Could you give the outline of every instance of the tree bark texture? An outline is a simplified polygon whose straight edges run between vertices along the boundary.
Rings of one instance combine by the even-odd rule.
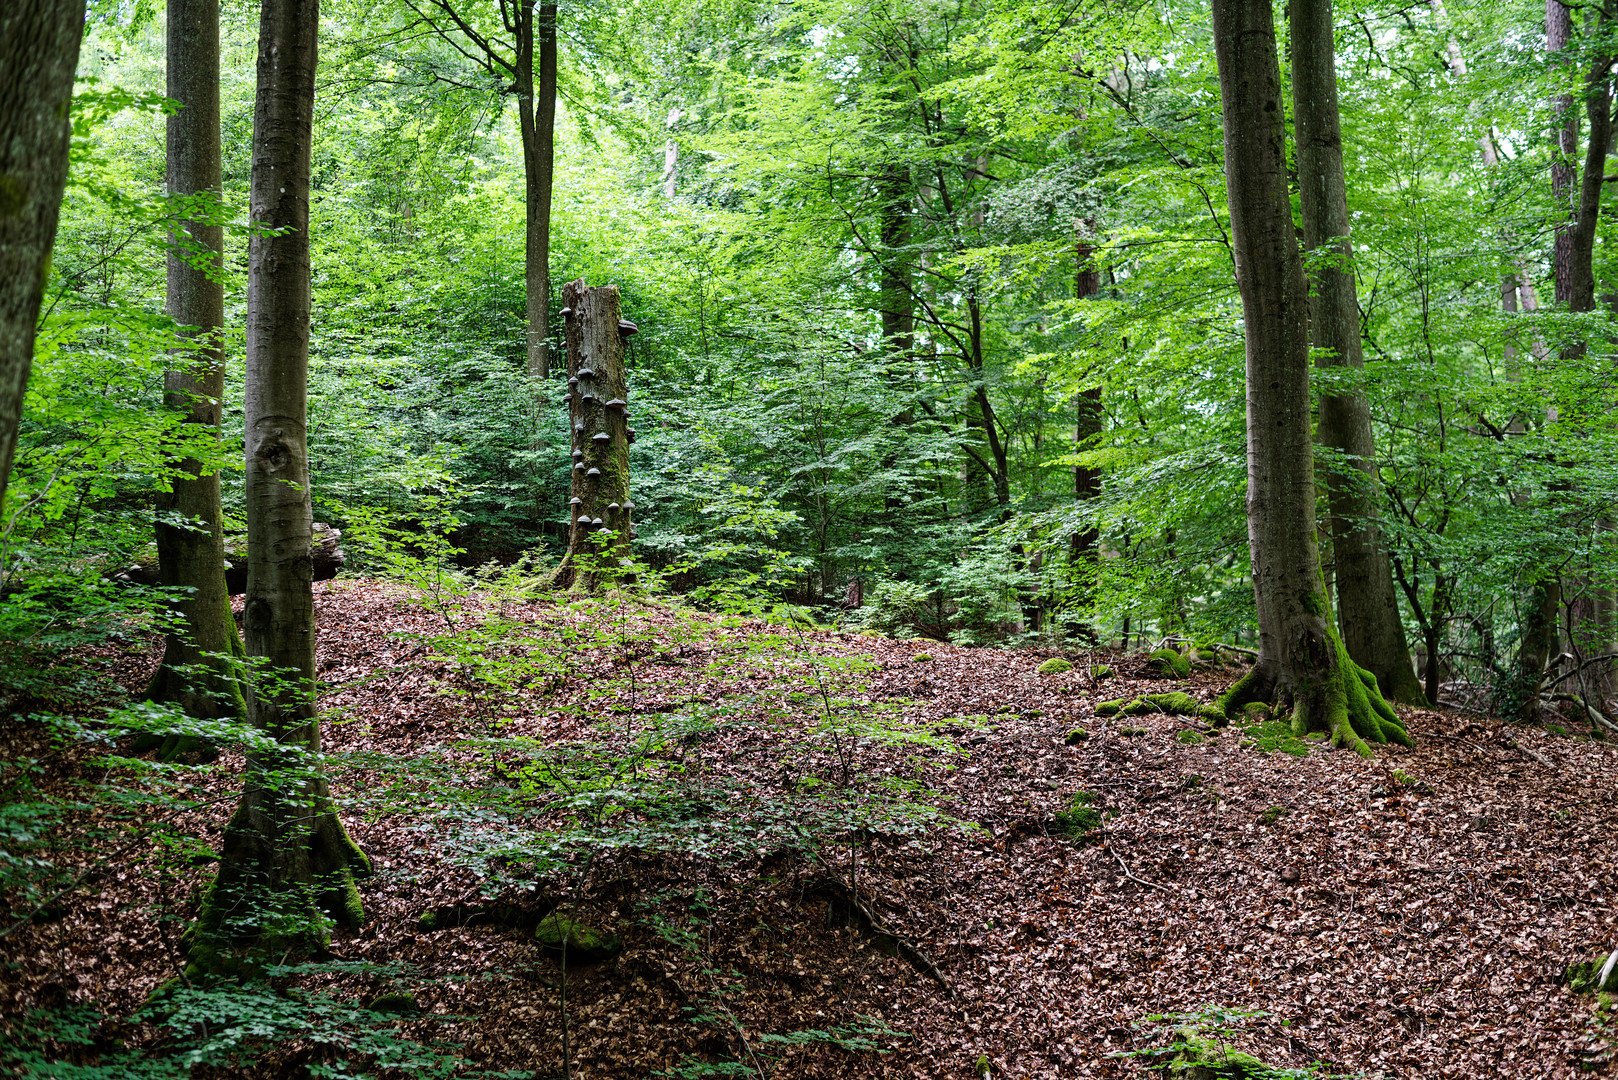
[[[619,289],[615,286],[588,287],[581,278],[564,286],[562,297],[567,349],[568,391],[566,396],[572,440],[572,472],[568,553],[555,578],[558,587],[590,591],[621,582],[635,531],[632,523],[628,448],[636,436],[628,421],[625,340],[636,328],[621,317]]]
[[[1093,606],[1098,565],[1099,530],[1089,525],[1073,531],[1069,543],[1070,570],[1076,590],[1072,606],[1087,612]],[[1101,386],[1084,389],[1074,398],[1075,414],[1074,446],[1076,453],[1092,448],[1103,431],[1104,412]],[[1099,296],[1101,277],[1095,261],[1090,222],[1081,222],[1076,226],[1074,293],[1077,301]],[[1073,471],[1074,499],[1080,508],[1098,498],[1101,492],[1101,470],[1078,464]],[[1074,635],[1088,642],[1099,640],[1087,617],[1069,618],[1067,624]]]
[[[1575,168],[1578,145],[1578,119],[1572,94],[1561,94],[1552,101],[1557,123],[1554,133],[1558,150],[1552,161],[1552,184],[1553,198],[1562,215],[1556,226],[1553,253],[1553,265],[1556,303],[1567,303],[1570,299],[1573,235]],[[1546,51],[1553,55],[1565,49],[1572,37],[1572,10],[1559,0],[1546,0]]]
[[[543,393],[538,385],[548,378],[550,369],[549,324],[549,266],[550,224],[554,169],[554,128],[556,101],[557,45],[557,4],[545,4],[536,9],[533,0],[524,0],[515,7],[515,60],[519,121],[525,168],[525,272],[527,363],[537,398]]]
[[[1319,367],[1363,370],[1359,312],[1353,264],[1336,81],[1331,0],[1290,0],[1290,45],[1296,155],[1304,244],[1315,260],[1310,327]],[[1362,388],[1319,399],[1318,442],[1346,458],[1346,468],[1332,469],[1326,478],[1341,637],[1352,659],[1375,675],[1384,693],[1393,700],[1422,705],[1427,703],[1413,668],[1394,590],[1390,561],[1377,525],[1377,470],[1369,404]]]
[[[176,623],[166,634],[163,659],[147,692],[150,700],[174,702],[196,717],[241,716],[246,712],[237,674],[243,650],[230,607],[226,578],[219,474],[195,459],[185,459],[167,497],[161,499],[155,531],[161,585],[192,590],[171,602]],[[178,222],[167,262],[167,299],[169,316],[184,327],[185,345],[174,352],[174,365],[165,374],[165,406],[183,414],[187,423],[207,426],[217,441],[224,387],[224,290],[220,279],[223,230],[215,219]],[[169,0],[167,7],[167,96],[183,104],[167,121],[167,185],[170,196],[220,196],[222,188],[219,89],[219,0]],[[165,757],[189,748],[174,742],[163,747]]]
[[[1285,151],[1285,127],[1273,15],[1269,0],[1213,0],[1213,27],[1224,119],[1226,177],[1237,278],[1242,298],[1246,339],[1247,514],[1260,643],[1256,665],[1220,701],[1227,716],[1249,702],[1271,700],[1292,711],[1294,729],[1328,731],[1335,742],[1369,755],[1367,741],[1410,740],[1376,688],[1374,679],[1354,665],[1331,624],[1315,542],[1315,497],[1309,380],[1308,289],[1291,214]]]
[[[0,506],[4,505],[35,343],[36,324],[47,278],[67,172],[70,141],[69,113],[84,21],[84,0],[7,0],[0,4]]]
[[[344,925],[356,925],[364,917],[354,879],[370,866],[338,820],[320,766],[320,731],[314,702],[314,620],[311,578],[312,521],[307,450],[306,404],[310,309],[309,187],[318,28],[318,0],[263,0],[260,30],[250,192],[250,218],[276,235],[255,235],[250,242],[246,378],[246,497],[249,539],[247,592],[244,617],[247,655],[254,665],[247,697],[249,719],[278,745],[248,754],[242,799],[225,832],[220,871],[200,914],[191,963],[206,970],[224,966],[218,950],[226,943],[249,942],[257,951],[317,947],[323,929],[315,905]]]

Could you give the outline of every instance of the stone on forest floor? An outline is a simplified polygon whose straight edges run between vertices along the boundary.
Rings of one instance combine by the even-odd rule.
[[[1148,665],[1155,673],[1182,678],[1188,676],[1191,668],[1190,662],[1185,656],[1173,649],[1166,648],[1157,650],[1149,654]]]
[[[382,994],[373,999],[366,1007],[373,1012],[404,1016],[418,1015],[422,1010],[412,994],[405,992],[392,992]]]
[[[568,962],[592,963],[609,958],[621,951],[622,943],[620,938],[602,932],[581,922],[554,913],[538,923],[535,929],[535,940],[548,951],[561,955],[564,951]]]
[[[1077,727],[1068,732],[1064,740],[1067,745],[1075,745],[1089,739],[1089,732],[1084,727]]]
[[[1047,660],[1040,664],[1037,670],[1039,674],[1059,674],[1071,671],[1073,667],[1071,662],[1058,656]]]

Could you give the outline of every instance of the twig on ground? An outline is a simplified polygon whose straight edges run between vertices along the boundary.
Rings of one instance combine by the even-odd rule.
[[[1107,844],[1106,849],[1115,859],[1123,870],[1127,879],[1143,886],[1171,893],[1175,891],[1169,886],[1144,880],[1135,876],[1122,858],[1111,846]]]

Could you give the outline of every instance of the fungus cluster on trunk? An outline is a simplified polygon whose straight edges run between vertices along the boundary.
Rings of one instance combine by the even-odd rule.
[[[566,334],[567,388],[563,401],[569,411],[572,465],[568,554],[556,577],[558,586],[595,589],[605,577],[620,577],[635,533],[629,489],[628,447],[636,434],[627,425],[629,417],[624,353],[626,340],[638,331],[634,323],[620,317],[620,295],[616,286],[588,287],[582,279],[564,285],[562,314]]]

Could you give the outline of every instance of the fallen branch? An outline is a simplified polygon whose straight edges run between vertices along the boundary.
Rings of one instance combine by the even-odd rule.
[[[1530,748],[1522,745],[1511,739],[1505,739],[1501,744],[1507,748],[1520,751],[1548,769],[1554,769],[1558,768],[1553,763],[1542,755]]]
[[[1106,850],[1113,855],[1123,870],[1127,879],[1143,886],[1171,893],[1175,891],[1171,888],[1162,884],[1150,882],[1135,876],[1121,857],[1111,846],[1107,845]]]

